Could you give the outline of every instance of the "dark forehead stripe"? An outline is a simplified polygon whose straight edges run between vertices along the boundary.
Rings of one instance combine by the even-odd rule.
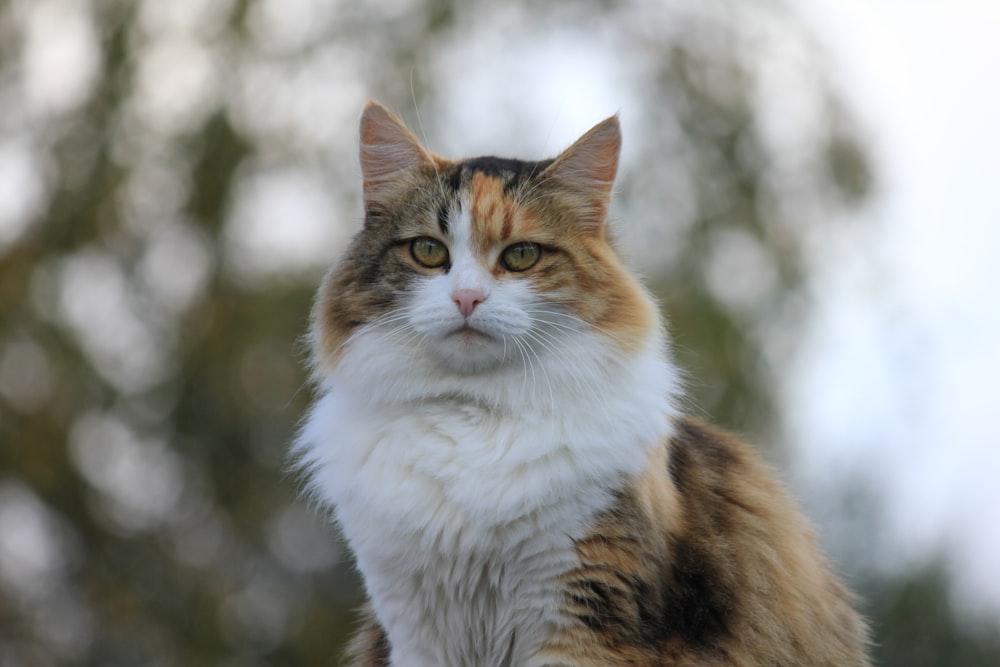
[[[469,183],[474,173],[481,173],[487,176],[499,179],[504,183],[504,190],[508,194],[519,187],[546,168],[554,160],[527,161],[489,156],[483,156],[465,160],[458,163],[445,175],[446,181],[451,189],[456,192]]]
[[[476,171],[492,177],[518,179],[526,179],[543,170],[553,160],[535,161],[528,161],[488,156],[484,156],[466,160],[461,163],[462,168],[472,171]]]
[[[437,217],[437,221],[442,234],[447,235],[449,232],[449,211],[448,202],[442,202],[438,210]]]

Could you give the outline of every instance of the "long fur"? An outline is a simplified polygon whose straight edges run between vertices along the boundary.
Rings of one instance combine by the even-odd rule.
[[[667,353],[657,309],[648,294],[623,266],[606,239],[606,211],[621,141],[617,118],[605,120],[553,161],[525,162],[494,157],[451,162],[430,153],[385,108],[371,103],[362,117],[362,170],[365,175],[366,225],[321,287],[312,321],[315,373],[319,394],[293,449],[313,495],[334,510],[364,578],[369,604],[349,656],[353,666],[866,665],[864,624],[851,607],[850,597],[828,571],[804,519],[751,448],[678,413],[678,374]],[[449,259],[441,266],[424,266],[409,249],[414,238],[429,238],[446,245]],[[525,241],[540,247],[538,264],[517,272],[504,266],[503,251]],[[471,314],[461,312],[458,294],[477,295]]]

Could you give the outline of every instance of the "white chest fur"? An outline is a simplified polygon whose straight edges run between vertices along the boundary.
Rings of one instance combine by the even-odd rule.
[[[414,402],[378,402],[360,388],[355,373],[334,373],[311,413],[297,444],[302,463],[310,469],[310,486],[323,502],[332,504],[362,572],[377,615],[389,635],[394,664],[452,666],[531,665],[531,656],[560,622],[558,575],[574,566],[573,538],[583,536],[595,513],[608,506],[609,491],[642,468],[650,447],[667,434],[674,373],[655,349],[648,356],[618,368],[599,394],[583,394],[555,383],[553,401],[540,407],[529,400],[511,411],[447,394]]]

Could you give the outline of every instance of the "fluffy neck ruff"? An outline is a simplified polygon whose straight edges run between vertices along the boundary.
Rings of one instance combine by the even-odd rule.
[[[584,534],[594,515],[609,505],[613,491],[642,470],[651,449],[669,435],[677,373],[665,357],[661,338],[655,335],[640,352],[626,356],[595,333],[572,333],[562,352],[554,349],[516,367],[483,376],[444,374],[418,354],[384,345],[377,335],[357,336],[321,383],[322,395],[313,408],[297,441],[296,452],[316,499],[331,506],[355,555],[379,620],[388,633],[395,662],[416,665],[488,665],[527,664],[546,637],[559,626],[560,576],[577,564],[572,541]]]

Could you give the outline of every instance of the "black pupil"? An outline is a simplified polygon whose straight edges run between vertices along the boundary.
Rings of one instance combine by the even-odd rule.
[[[534,256],[532,244],[526,243],[521,243],[512,247],[508,253],[508,261],[516,267],[521,267],[532,262]]]
[[[437,265],[443,262],[443,256],[442,249],[439,243],[431,239],[423,238],[425,239],[419,239],[414,242],[412,251],[415,257],[422,263],[432,265]]]

